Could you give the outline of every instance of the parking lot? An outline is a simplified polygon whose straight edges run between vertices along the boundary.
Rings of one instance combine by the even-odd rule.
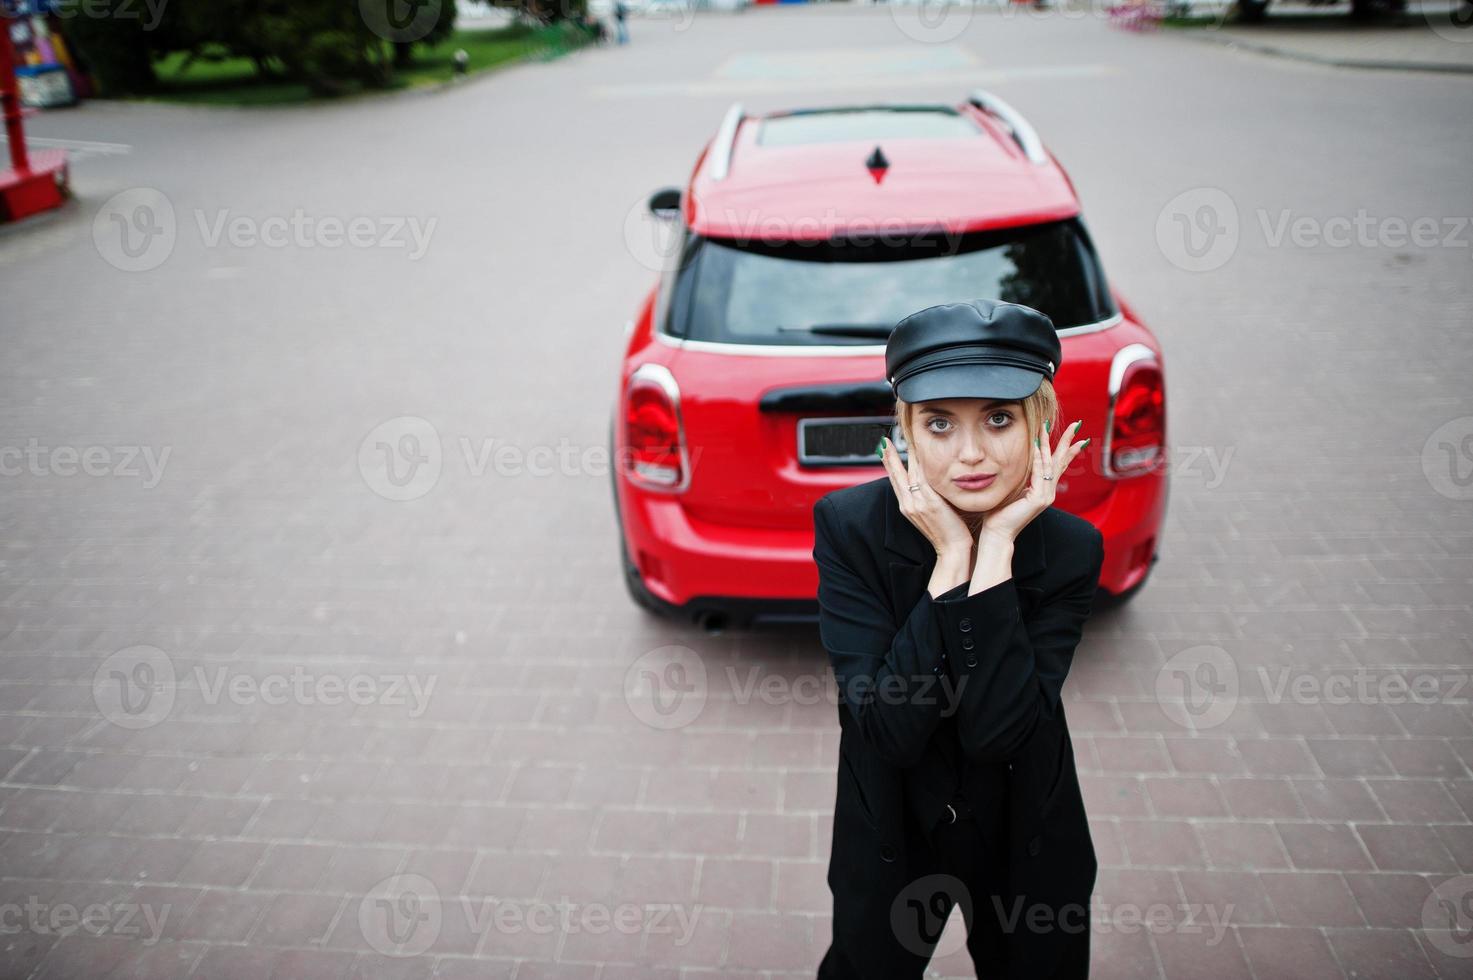
[[[1139,597],[1092,619],[1064,689],[1100,869],[1092,936],[1095,978],[1473,977],[1473,716],[1473,386],[1469,75],[1342,70],[1108,26],[1101,17],[956,8],[939,24],[911,9],[836,5],[631,19],[632,40],[435,91],[276,111],[97,102],[27,121],[32,136],[72,148],[74,200],[64,211],[0,233],[0,977],[811,977],[831,937],[827,869],[839,732],[825,655],[811,626],[714,633],[646,617],[624,594],[604,448],[625,326],[652,280],[647,194],[682,182],[725,111],[896,99],[956,100],[985,85],[1025,112],[1075,181],[1107,273],[1164,344],[1172,487],[1160,562]],[[674,717],[641,694],[675,647],[694,652],[705,673]],[[100,216],[118,194],[172,229],[140,250],[121,250]],[[953,919],[934,975],[973,975]],[[329,230],[367,217],[356,237]]]

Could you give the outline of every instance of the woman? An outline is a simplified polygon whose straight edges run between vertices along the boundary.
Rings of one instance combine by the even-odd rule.
[[[953,906],[962,905],[968,950],[980,978],[1084,978],[1089,970],[1089,903],[1097,868],[1060,693],[1093,599],[1103,557],[1103,537],[1090,523],[1053,507],[1058,479],[1089,440],[1074,442],[1080,423],[1070,424],[1055,448],[1050,437],[1057,409],[1052,380],[1062,357],[1059,339],[1049,317],[1022,305],[986,300],[929,307],[899,321],[887,345],[886,364],[909,457],[904,464],[888,439],[881,442],[887,477],[829,493],[814,507],[821,633],[839,687],[840,757],[828,884],[834,896],[833,941],[818,970],[820,980],[921,978]]]

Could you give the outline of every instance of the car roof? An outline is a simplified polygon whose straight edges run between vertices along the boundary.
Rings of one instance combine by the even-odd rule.
[[[683,216],[692,230],[706,236],[814,240],[837,234],[934,228],[953,233],[1057,220],[1077,215],[1080,209],[1072,184],[1025,119],[996,97],[980,90],[959,104],[879,103],[794,110],[750,115],[734,104],[697,163],[683,199]],[[878,181],[866,163],[885,163]]]

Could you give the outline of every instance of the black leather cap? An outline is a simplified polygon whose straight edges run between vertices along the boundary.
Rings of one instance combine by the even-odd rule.
[[[896,396],[907,402],[955,398],[1022,399],[1035,392],[1045,377],[1052,381],[1061,362],[1061,342],[1050,318],[1030,307],[989,299],[934,305],[905,317],[894,328],[886,347],[886,372]]]

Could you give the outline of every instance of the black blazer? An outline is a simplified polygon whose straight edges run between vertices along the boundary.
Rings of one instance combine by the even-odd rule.
[[[967,761],[1007,766],[1005,916],[1021,901],[1022,915],[1007,936],[1008,977],[1051,977],[1064,954],[1088,939],[1090,898],[1098,871],[1060,692],[1093,600],[1103,559],[1103,536],[1089,522],[1050,506],[1023,529],[1015,542],[1011,578],[969,597],[970,580],[934,599],[926,591],[937,557],[923,534],[901,513],[888,477],[829,493],[814,505],[814,558],[819,571],[820,633],[839,687],[840,755],[828,883],[834,897],[834,945],[819,976],[903,977],[915,964],[897,943],[891,905],[911,881],[937,870],[926,862],[927,847],[906,805],[903,770],[935,752],[939,723],[950,713]],[[991,901],[974,895],[978,913],[999,915]]]

